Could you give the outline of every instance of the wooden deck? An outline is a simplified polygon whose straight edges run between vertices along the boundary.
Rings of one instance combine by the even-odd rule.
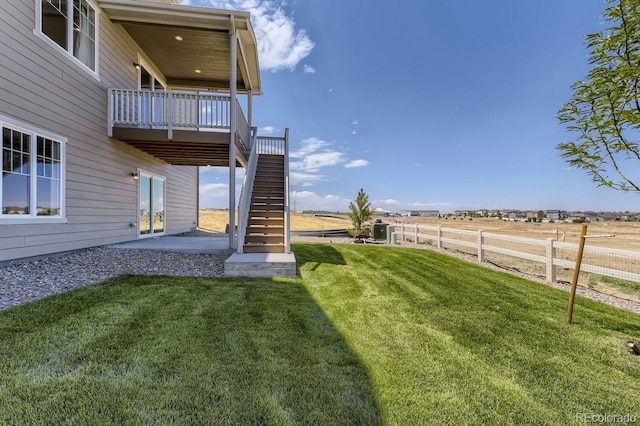
[[[113,137],[166,162],[173,165],[196,166],[218,166],[229,167],[229,131],[173,130],[173,136],[170,141],[167,129],[153,129],[122,127],[112,127]],[[238,167],[245,165],[247,161],[246,148],[237,140],[236,145],[239,158],[237,163]]]

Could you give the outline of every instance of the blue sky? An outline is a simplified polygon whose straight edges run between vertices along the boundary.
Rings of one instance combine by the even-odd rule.
[[[345,211],[362,186],[373,205],[390,211],[428,209],[450,212],[459,209],[487,208],[640,211],[638,195],[596,187],[583,171],[569,168],[554,146],[574,138],[555,120],[558,110],[571,96],[570,85],[589,72],[584,36],[602,29],[603,0],[538,0],[531,2],[504,0],[415,1],[411,0],[292,0],[182,0],[184,4],[251,11],[259,46],[263,95],[254,98],[254,124],[264,133],[281,134],[290,127],[292,203],[299,210]],[[226,169],[208,168],[201,171],[201,207],[227,208],[228,174]]]

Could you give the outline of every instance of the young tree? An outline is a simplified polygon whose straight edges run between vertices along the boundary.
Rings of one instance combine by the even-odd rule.
[[[366,229],[364,226],[365,222],[371,218],[372,214],[370,207],[370,203],[367,196],[362,188],[359,191],[355,201],[350,203],[349,207],[351,211],[349,215],[352,221],[353,229],[351,232],[354,237],[359,237]]]
[[[569,102],[562,107],[557,117],[560,122],[567,125],[567,129],[577,135],[577,140],[559,144],[557,148],[570,165],[585,170],[597,185],[640,194],[639,150],[640,132],[640,0],[605,0],[609,5],[603,13],[604,20],[612,25],[608,28],[585,37],[587,47],[590,51],[589,58],[593,67],[584,80],[572,84],[573,95]]]

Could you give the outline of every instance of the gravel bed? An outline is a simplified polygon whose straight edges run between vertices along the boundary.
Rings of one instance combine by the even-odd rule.
[[[227,257],[207,254],[179,253],[163,251],[124,249],[109,247],[99,247],[75,251],[64,255],[10,265],[0,268],[0,310],[43,298],[52,295],[95,284],[114,277],[127,274],[209,277],[219,277],[224,275],[224,261]]]
[[[208,277],[220,277],[224,275],[224,261],[227,257],[206,254],[178,253],[163,251],[122,249],[110,247],[99,247],[75,251],[64,255],[10,265],[0,269],[0,310],[43,298],[48,296],[99,283],[105,280],[124,274]],[[619,298],[579,286],[576,293],[588,298],[636,313],[640,313],[640,304],[629,300]],[[549,283],[539,276],[534,276],[503,268],[490,263],[484,263],[485,267],[506,272],[566,291],[570,289],[569,284],[559,282]],[[400,247],[411,247],[436,251],[476,264],[476,257],[471,255],[452,250],[438,249],[432,246],[403,243]],[[353,243],[353,239],[336,237],[324,238],[320,237],[292,236],[293,242]],[[223,235],[199,230],[181,235],[186,236],[210,237]]]

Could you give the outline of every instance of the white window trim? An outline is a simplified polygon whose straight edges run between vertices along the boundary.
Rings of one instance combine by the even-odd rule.
[[[86,0],[89,5],[95,10],[95,45],[94,49],[95,59],[95,70],[93,70],[87,66],[66,49],[64,49],[42,32],[42,0],[35,0],[36,5],[35,9],[36,15],[35,24],[36,22],[36,28],[34,28],[33,33],[44,41],[53,49],[64,55],[68,58],[75,64],[94,78],[99,81],[99,47],[100,37],[99,24],[101,11],[94,0]],[[68,3],[73,7],[72,0]]]
[[[36,216],[37,210],[31,209],[30,215],[4,215],[0,209],[0,225],[19,224],[65,223],[67,223],[66,212],[66,147],[68,139],[49,132],[4,116],[0,115],[0,130],[5,127],[31,135],[31,144],[30,155],[38,151],[33,149],[36,145],[38,136],[53,140],[60,143],[61,154],[60,187],[60,215],[55,217],[47,216]],[[34,205],[35,197],[35,182],[37,161],[30,160],[30,190],[31,194],[30,205]],[[0,183],[0,203],[2,199],[2,186]]]
[[[141,53],[138,53],[138,63],[148,71],[154,79],[155,78],[162,86],[165,91],[169,91],[165,76],[161,73],[159,69],[155,66],[151,60]],[[138,84],[137,88],[140,89],[141,83],[141,70],[138,70],[137,75],[138,80]]]

